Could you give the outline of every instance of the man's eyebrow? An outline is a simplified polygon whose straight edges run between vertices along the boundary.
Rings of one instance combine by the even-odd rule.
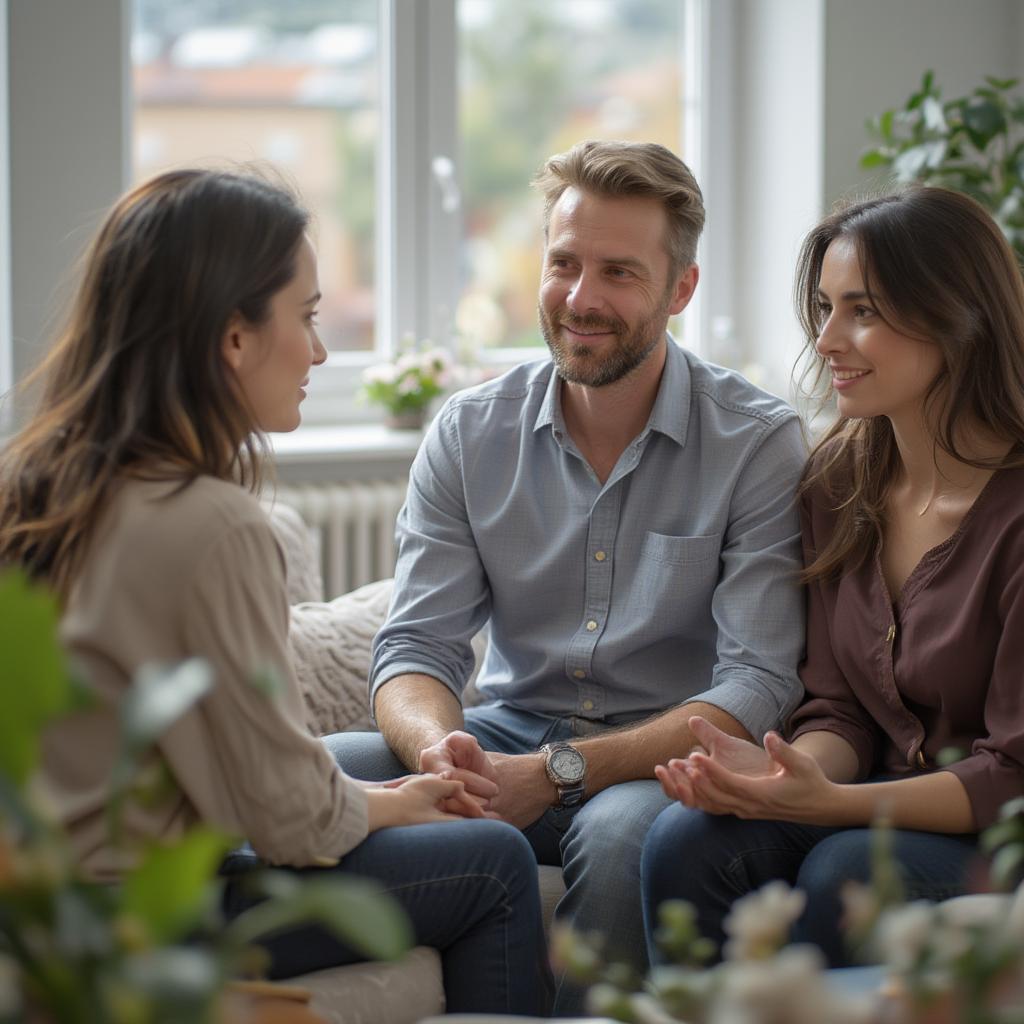
[[[648,265],[638,258],[625,256],[619,257],[612,256],[601,259],[601,262],[606,265],[619,266],[631,269],[646,270]],[[548,248],[547,258],[575,258],[575,253],[571,250],[559,247]]]

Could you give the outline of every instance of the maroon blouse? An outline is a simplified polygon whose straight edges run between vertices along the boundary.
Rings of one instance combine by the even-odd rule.
[[[895,605],[890,600],[877,555],[841,578],[809,587],[807,651],[800,672],[808,697],[789,722],[791,738],[812,731],[830,731],[848,740],[858,756],[859,781],[874,775],[908,775],[936,769],[935,759],[943,748],[958,748],[964,757],[948,767],[966,787],[978,831],[996,819],[1002,802],[1024,794],[1024,469],[1006,469],[995,472],[952,537],[927,552],[908,578]],[[801,510],[806,564],[824,547],[837,519],[822,491],[805,496]]]

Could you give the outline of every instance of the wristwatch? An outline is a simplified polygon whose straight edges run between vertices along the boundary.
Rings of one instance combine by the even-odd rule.
[[[559,808],[575,807],[583,803],[586,766],[586,760],[583,754],[569,743],[563,741],[544,745],[539,749],[546,755],[545,768],[547,776],[557,789],[558,795],[558,802],[552,806]]]

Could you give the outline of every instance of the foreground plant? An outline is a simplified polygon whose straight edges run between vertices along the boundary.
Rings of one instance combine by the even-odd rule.
[[[777,881],[737,901],[724,925],[728,936],[719,965],[703,967],[715,949],[698,931],[693,907],[678,900],[660,906],[656,938],[669,963],[652,969],[646,979],[605,959],[600,942],[563,930],[555,933],[555,962],[578,982],[589,985],[588,1004],[591,1013],[637,1024],[928,1024],[1020,1024],[1024,1019],[1024,884],[1011,896],[998,892],[979,899],[941,903],[905,902],[903,883],[892,850],[892,830],[884,822],[875,825],[871,884],[847,884],[842,895],[851,947],[880,968],[873,991],[856,994],[845,989],[827,970],[823,957],[815,947],[786,944],[791,928],[804,909],[804,895]],[[1024,857],[1024,800],[1007,803],[999,822],[982,835],[981,848],[996,854],[993,877],[1005,883],[1018,880]]]
[[[92,884],[78,874],[73,853],[48,804],[38,773],[40,738],[48,722],[89,705],[88,691],[74,682],[63,665],[56,640],[57,609],[52,599],[13,573],[0,579],[0,1024],[29,1020],[57,1024],[188,1024],[221,1019],[223,991],[231,978],[259,976],[266,958],[252,943],[268,931],[310,922],[322,923],[368,957],[394,959],[411,946],[408,923],[397,906],[365,882],[331,876],[305,883],[288,872],[265,872],[256,882],[268,899],[226,925],[220,914],[221,885],[216,873],[223,856],[239,840],[200,826],[171,844],[152,844],[138,854],[137,865],[117,886]],[[143,672],[122,708],[122,743],[113,778],[110,822],[114,844],[122,844],[118,829],[122,806],[168,784],[166,774],[141,769],[156,737],[216,684],[203,663],[189,662],[175,668]]]

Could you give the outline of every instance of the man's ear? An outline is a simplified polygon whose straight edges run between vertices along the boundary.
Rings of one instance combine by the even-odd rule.
[[[247,363],[252,341],[252,330],[240,313],[234,313],[230,319],[222,337],[221,347],[222,355],[226,363],[236,374],[241,372]]]
[[[685,268],[680,275],[673,290],[671,302],[669,308],[670,315],[675,315],[681,312],[690,303],[699,279],[699,267],[694,263]]]

